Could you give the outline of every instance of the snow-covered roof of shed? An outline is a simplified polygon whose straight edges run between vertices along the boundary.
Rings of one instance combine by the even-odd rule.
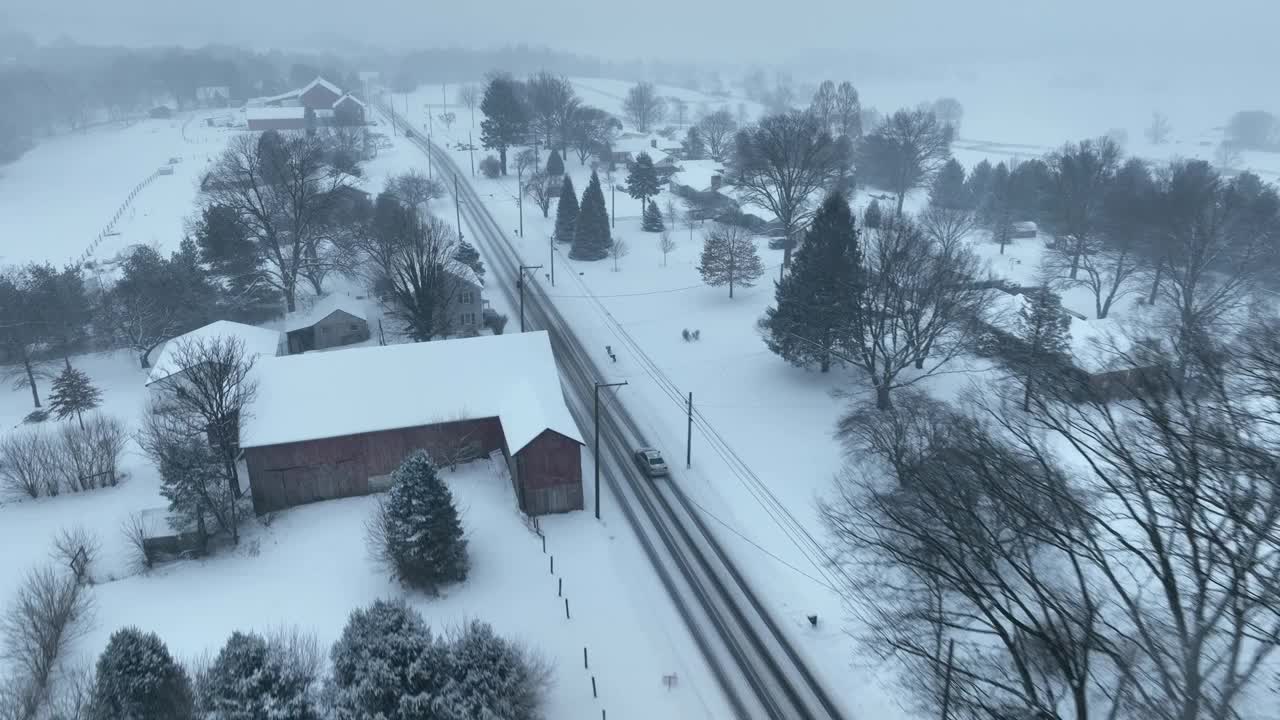
[[[256,364],[257,395],[242,429],[241,447],[250,448],[488,417],[499,417],[509,451],[514,454],[547,429],[582,443],[582,437],[566,405],[549,338],[543,331],[428,342],[371,347],[270,358]]]
[[[341,293],[334,293],[318,299],[306,310],[296,311],[287,315],[285,321],[285,332],[291,332],[311,326],[338,311],[342,311],[361,319],[367,321],[368,313],[365,302]]]
[[[287,106],[281,107],[269,106],[267,107],[251,107],[246,110],[246,120],[253,120],[301,119],[305,118],[306,108],[299,106]]]
[[[251,358],[274,357],[279,351],[281,335],[279,331],[223,320],[219,320],[171,339],[166,342],[148,376],[147,384],[149,385],[187,369],[180,366],[175,355],[177,349],[185,342],[207,342],[222,338],[237,338],[242,342],[244,355]]]

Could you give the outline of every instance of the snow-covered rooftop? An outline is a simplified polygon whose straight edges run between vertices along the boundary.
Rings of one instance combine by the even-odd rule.
[[[1082,319],[1068,313],[1070,317],[1070,352],[1075,365],[1086,372],[1093,373],[1116,369],[1126,364],[1123,355],[1133,349],[1133,339],[1124,325],[1111,318],[1096,318]],[[1016,328],[1019,316],[1028,299],[1024,294],[1010,294],[1003,292],[993,292],[984,312],[985,321],[991,325],[1011,331]]]
[[[499,417],[510,453],[516,453],[547,428],[582,443],[582,437],[566,405],[548,334],[541,331],[420,343],[392,345],[269,358],[256,364],[257,396],[242,429],[241,447],[258,447],[487,417]]]
[[[365,302],[341,293],[333,293],[317,300],[309,309],[297,311],[286,316],[285,323],[285,332],[291,332],[311,326],[338,311],[342,311],[359,318],[367,321],[368,314]]]
[[[166,342],[148,376],[147,385],[151,384],[187,369],[179,365],[175,356],[177,349],[184,343],[210,342],[220,338],[237,338],[242,342],[245,356],[251,358],[273,357],[279,352],[281,333],[277,331],[229,321],[220,320],[171,339]]]
[[[343,95],[343,91],[339,87],[323,78],[319,76],[302,88],[296,91],[298,96],[305,94],[317,86],[321,86],[339,96]]]
[[[283,107],[251,107],[246,110],[246,120],[265,120],[296,119],[300,120],[305,118],[306,108],[299,106],[287,106]]]
[[[349,93],[347,93],[335,101],[333,105],[335,108],[340,104],[348,100],[353,101],[363,108],[367,107],[365,103],[355,96]]]

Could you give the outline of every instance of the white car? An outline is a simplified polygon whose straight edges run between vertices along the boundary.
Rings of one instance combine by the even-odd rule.
[[[669,470],[667,465],[661,454],[658,450],[651,448],[639,448],[634,453],[634,457],[641,470],[646,473],[649,477],[661,477],[669,475]]]

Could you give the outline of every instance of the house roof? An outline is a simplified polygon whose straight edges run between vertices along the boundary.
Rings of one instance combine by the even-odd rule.
[[[286,119],[303,120],[306,115],[306,108],[301,106],[287,106],[283,107],[253,107],[246,109],[246,120],[279,120]]]
[[[338,86],[319,76],[302,88],[296,91],[298,96],[303,95],[318,86],[322,87],[339,96],[343,95],[343,91]]]
[[[241,447],[250,448],[344,436],[495,416],[500,420],[509,452],[517,452],[548,429],[581,443],[583,439],[566,405],[548,334],[540,331],[410,344],[400,344],[268,358],[254,365],[258,393],[242,428]]]
[[[338,98],[332,106],[336,109],[338,105],[348,100],[355,102],[362,108],[367,108],[366,104],[354,95],[348,93]]]
[[[312,326],[338,311],[342,311],[366,321],[368,316],[365,302],[341,293],[333,293],[317,300],[309,309],[288,314],[285,320],[285,332],[291,332]]]
[[[177,348],[185,342],[211,341],[220,338],[237,338],[242,342],[245,355],[253,358],[272,357],[277,354],[280,343],[280,335],[278,331],[224,320],[220,320],[171,339],[166,342],[150,372],[146,384],[149,385],[187,369],[180,366],[175,356]]]

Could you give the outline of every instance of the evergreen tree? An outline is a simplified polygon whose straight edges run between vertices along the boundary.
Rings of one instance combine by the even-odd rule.
[[[1009,355],[1012,368],[1024,377],[1025,385],[1023,410],[1029,410],[1035,384],[1057,376],[1058,370],[1066,364],[1060,361],[1070,350],[1070,317],[1064,312],[1058,296],[1046,286],[1027,295],[1017,320],[1018,347],[1013,348]]]
[[[88,336],[86,331],[92,312],[80,265],[69,265],[59,271],[48,263],[40,264],[34,263],[27,266],[25,271],[28,281],[29,302],[34,313],[27,320],[38,328],[37,334],[63,357],[68,364],[72,352],[83,345]]]
[[[434,463],[426,451],[419,450],[410,455],[393,473],[391,487],[381,510],[381,522],[387,555],[398,578],[408,585],[434,592],[442,585],[465,580],[468,572],[467,545],[451,492],[439,475]]]
[[[527,133],[529,122],[529,113],[523,98],[521,84],[507,75],[497,75],[491,78],[484,91],[484,95],[480,106],[485,118],[481,123],[481,136],[483,147],[499,152],[500,172],[507,175],[507,149],[519,143]]]
[[[228,291],[223,295],[226,302],[219,315],[238,321],[252,323],[261,322],[279,313],[279,295],[264,279],[262,256],[234,209],[224,205],[213,204],[204,208],[194,226],[193,238],[198,252],[198,261],[208,266],[211,275],[217,278]]]
[[[330,691],[331,706],[337,720],[364,720],[371,717],[389,720],[433,720],[444,717],[432,707],[447,679],[448,664],[447,649],[434,639],[418,612],[403,603],[378,600],[370,607],[353,611],[340,637],[331,650],[332,671]]]
[[[882,222],[882,212],[878,200],[873,199],[869,205],[865,208],[863,221],[866,228],[871,229],[879,229]]]
[[[570,176],[565,175],[563,181],[559,200],[557,206],[557,214],[554,235],[556,241],[568,243],[574,241],[577,222],[579,214],[579,202]]]
[[[546,169],[547,173],[552,176],[557,176],[564,175],[565,169],[562,157],[558,150],[552,150],[547,162]]]
[[[482,282],[486,271],[484,265],[476,248],[464,240],[459,242],[454,252],[453,259],[471,269]]]
[[[757,252],[755,243],[749,231],[741,225],[734,223],[717,223],[706,236],[698,269],[705,283],[712,286],[729,285],[729,298],[733,297],[735,286],[751,287],[764,273],[764,268]]]
[[[194,716],[194,700],[190,681],[186,672],[172,657],[164,643],[157,635],[129,627],[115,632],[97,662],[96,675],[88,712],[88,720],[191,720]]]
[[[776,284],[776,306],[768,308],[761,323],[766,332],[765,341],[770,349],[796,366],[805,367],[816,363],[822,372],[827,372],[833,363],[840,363],[839,353],[851,340],[855,331],[862,262],[859,236],[849,204],[843,197],[833,194],[827,198],[815,216],[795,257],[791,273]]]
[[[985,202],[991,187],[992,176],[994,169],[988,160],[984,159],[972,168],[966,181],[968,192],[974,207],[980,210]]]
[[[297,662],[298,658],[289,658],[281,646],[270,643],[257,634],[234,632],[220,651],[211,666],[198,680],[200,710],[219,720],[316,720],[319,716],[311,697],[311,686],[314,680],[309,671]]]
[[[1005,248],[1012,240],[1015,211],[1011,176],[1005,163],[1001,162],[992,171],[983,205],[979,209],[979,223],[991,233],[992,240],[1000,245],[1000,254],[1004,254]]]
[[[49,398],[50,408],[60,421],[74,414],[77,418],[80,426],[84,430],[83,413],[98,407],[101,401],[101,393],[92,383],[86,374],[66,363],[64,370],[53,380],[53,390]]]
[[[609,249],[612,244],[608,214],[598,174],[593,171],[588,187],[584,192],[574,234],[574,242],[570,252],[571,259],[591,261],[603,259],[608,256]]]
[[[935,178],[930,193],[930,204],[935,207],[956,210],[973,210],[972,196],[965,182],[965,171],[962,165],[953,158],[946,163]]]
[[[660,183],[652,159],[647,153],[641,152],[630,165],[628,176],[626,181],[627,191],[630,196],[641,201],[642,211],[646,205],[648,199],[656,195],[660,189]]]
[[[700,160],[705,158],[707,151],[705,142],[703,138],[701,130],[695,125],[690,127],[682,144],[683,153],[684,159],[691,160]]]
[[[496,634],[488,623],[474,621],[450,639],[450,674],[436,706],[448,709],[447,717],[460,720],[474,718],[501,718],[505,720],[540,720],[548,677],[545,669],[519,646]]]
[[[643,215],[642,222],[642,230],[649,232],[659,232],[663,231],[665,227],[662,213],[659,209],[654,200],[650,199]]]

